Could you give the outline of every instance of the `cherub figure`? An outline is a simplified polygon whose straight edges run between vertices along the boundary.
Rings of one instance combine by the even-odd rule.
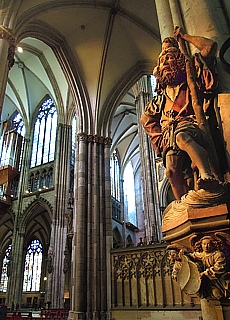
[[[223,249],[230,245],[230,236],[222,231],[213,235],[207,235],[200,237],[197,235],[192,236],[190,240],[193,251],[192,253],[188,248],[182,249],[171,245],[167,248],[172,252],[176,250],[177,254],[174,260],[174,264],[172,272],[172,276],[174,280],[179,280],[179,284],[182,290],[185,289],[185,292],[189,294],[196,294],[201,298],[219,300],[230,297],[230,273],[228,269],[228,265],[229,261],[227,261],[226,256]],[[196,265],[196,269],[188,268],[191,273],[186,279],[186,284],[185,281],[185,275],[183,275],[183,268],[186,263],[192,263]],[[197,288],[196,292],[188,292],[188,288],[192,287]],[[190,285],[192,281],[195,285]]]
[[[213,236],[203,236],[199,241],[195,242],[194,248],[195,252],[189,254],[189,257],[195,262],[201,263],[197,266],[200,270],[201,286],[199,292],[200,296],[204,298],[211,298],[219,300],[226,297],[230,294],[228,286],[229,282],[229,275],[226,266],[227,264],[225,255],[223,251],[223,245],[221,241],[217,237]]]

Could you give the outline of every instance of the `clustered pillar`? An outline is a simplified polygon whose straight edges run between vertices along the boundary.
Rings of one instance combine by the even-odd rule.
[[[74,239],[72,257],[72,309],[70,313],[70,319],[81,319],[85,317],[95,319],[108,319],[109,313],[108,313],[110,301],[107,297],[107,290],[110,290],[109,272],[110,268],[108,259],[112,244],[112,240],[110,184],[109,174],[110,162],[110,139],[93,135],[87,135],[81,132],[78,136],[78,144],[75,168],[75,196],[74,219]]]

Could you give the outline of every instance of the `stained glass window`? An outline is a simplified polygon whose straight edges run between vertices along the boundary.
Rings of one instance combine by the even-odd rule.
[[[12,122],[13,122],[14,129],[23,137],[25,136],[25,126],[22,118],[20,114],[19,113],[13,118]],[[24,139],[22,139],[22,143],[20,156],[19,165],[19,169],[18,167],[19,171],[20,171],[22,159],[24,144]]]
[[[13,121],[12,119],[13,125],[15,130],[24,137],[25,135],[25,128],[23,120],[20,114],[18,112],[15,117],[14,115]]]
[[[76,116],[75,114],[72,121],[72,139],[71,154],[71,164],[73,167],[75,162],[75,158],[76,142],[76,127],[77,123]]]
[[[6,292],[7,290],[8,277],[10,270],[10,255],[12,244],[11,246],[11,243],[5,252],[5,256],[3,260],[2,270],[1,275],[0,292]]]
[[[126,166],[124,172],[124,197],[126,202],[127,210],[127,217],[128,221],[135,225],[137,225],[136,214],[135,196],[134,177],[133,168],[131,162],[129,161]]]
[[[151,85],[152,91],[152,95],[155,96],[156,94],[156,90],[155,92],[156,86],[156,79],[154,75],[151,75],[150,78]]]
[[[38,115],[34,127],[33,145],[32,150],[31,163],[31,167],[33,167],[50,162],[54,160],[55,150],[56,133],[57,127],[57,115],[56,108],[52,99],[48,97],[42,104],[38,112]]]
[[[20,168],[21,159],[23,147],[23,140],[22,138],[25,134],[25,128],[24,123],[19,113],[17,113],[12,120],[12,125],[7,125],[5,128],[3,125],[3,131],[0,137],[0,166],[5,166],[10,165],[14,167],[19,170]]]
[[[25,261],[24,275],[23,288],[23,292],[34,291],[40,291],[41,268],[42,264],[42,247],[41,243],[37,240],[33,240],[29,246],[28,245]]]
[[[111,157],[110,162],[110,167],[111,185],[111,194],[116,200],[120,201],[120,169],[119,160],[116,151],[114,151]]]

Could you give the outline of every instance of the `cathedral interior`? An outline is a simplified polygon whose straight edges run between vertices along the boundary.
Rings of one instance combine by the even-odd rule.
[[[146,105],[155,94],[155,79],[153,71],[161,51],[161,42],[166,37],[173,36],[174,26],[182,26],[188,34],[204,36],[218,42],[217,71],[219,78],[217,106],[219,122],[225,150],[224,175],[225,182],[230,182],[229,169],[230,135],[228,103],[230,88],[229,65],[230,5],[228,0],[74,0],[0,0],[0,163],[0,304],[5,304],[10,308],[12,302],[24,310],[53,308],[69,310],[69,319],[112,319],[116,320],[139,319],[202,319],[199,298],[182,293],[177,283],[172,282],[169,264],[165,254],[167,242],[162,231],[162,216],[165,209],[174,199],[161,157],[156,155],[140,122],[141,115]]]

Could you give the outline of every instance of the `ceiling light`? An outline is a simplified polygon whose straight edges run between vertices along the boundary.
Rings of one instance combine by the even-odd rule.
[[[17,50],[20,54],[21,53],[23,52],[23,48],[19,46],[18,45]]]

